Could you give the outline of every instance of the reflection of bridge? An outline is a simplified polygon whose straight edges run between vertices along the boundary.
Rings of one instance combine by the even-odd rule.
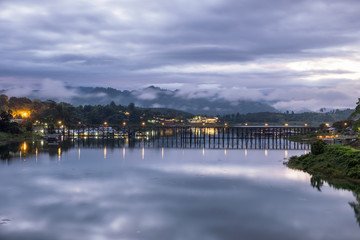
[[[130,147],[163,147],[186,148],[214,148],[243,149],[247,148],[252,149],[308,149],[310,145],[302,143],[293,142],[288,139],[293,135],[307,134],[314,131],[316,128],[302,127],[277,127],[215,127],[211,128],[207,127],[158,127],[160,128],[149,127],[131,128],[123,129],[121,133],[116,131],[110,132],[101,132],[89,134],[93,130],[89,129],[88,134],[84,134],[74,135],[64,134],[66,137],[77,138],[77,142],[84,142],[85,145],[94,142],[98,143],[103,141],[88,141],[92,138],[103,139],[105,144],[113,144],[121,146],[126,144]],[[116,141],[106,141],[113,139]],[[85,129],[82,133],[86,133]]]

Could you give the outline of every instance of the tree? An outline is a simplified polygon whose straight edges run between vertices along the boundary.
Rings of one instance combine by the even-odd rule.
[[[135,104],[134,103],[130,103],[128,106],[129,111],[132,112],[135,110]]]
[[[353,118],[359,115],[360,113],[360,98],[358,98],[358,100],[356,104],[357,104],[355,108],[355,111],[349,116]]]
[[[7,96],[3,94],[1,95],[0,96],[0,110],[3,111],[7,111],[9,109],[8,105],[9,103],[8,96]]]
[[[311,153],[315,155],[317,155],[321,154],[325,152],[325,149],[326,143],[320,140],[311,144]]]

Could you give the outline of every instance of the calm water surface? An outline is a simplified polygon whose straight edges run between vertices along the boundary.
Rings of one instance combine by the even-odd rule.
[[[106,146],[88,148],[76,146],[64,150],[54,145],[46,151],[33,150],[33,154],[17,154],[10,160],[3,160],[0,164],[0,239],[55,240],[85,239],[89,240],[114,239],[144,239],[157,240],[162,239],[189,240],[210,239],[335,239],[360,239],[360,230],[354,209],[360,209],[358,201],[352,191],[331,189],[326,183],[319,190],[310,184],[311,176],[305,173],[289,169],[283,165],[284,158],[305,153],[304,150],[243,150],[205,149],[147,148],[110,147]]]

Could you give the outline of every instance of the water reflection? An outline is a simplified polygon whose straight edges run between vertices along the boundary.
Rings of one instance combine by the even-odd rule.
[[[58,161],[61,161],[61,156],[62,150],[61,152],[61,147],[58,147]]]
[[[349,204],[353,210],[357,222],[360,228],[360,188],[359,183],[338,179],[323,179],[322,177],[315,175],[313,175],[310,180],[310,182],[311,186],[321,192],[323,187],[324,187],[324,183],[326,183],[331,187],[335,189],[337,189],[348,190],[352,192],[354,197],[355,197],[355,201],[349,202]]]
[[[284,155],[302,154],[304,150],[268,150],[265,158],[263,150],[206,149],[146,148],[132,148],[130,143],[119,143],[99,139],[99,142],[62,142],[59,147],[38,143],[27,143],[26,151],[21,150],[22,157],[26,156],[27,162],[19,161],[22,143],[0,151],[4,163],[13,163],[0,165],[0,176],[2,197],[0,199],[0,239],[35,239],[42,240],[87,239],[91,240],[100,239],[185,239],[189,240],[208,239],[327,239],[331,240],[344,239],[358,239],[360,232],[353,214],[359,223],[359,195],[352,195],[354,185],[344,188],[302,172],[286,168],[282,163]],[[61,155],[61,164],[56,163]],[[1,219],[10,219],[2,224]],[[107,161],[98,161],[105,157]],[[352,192],[337,189],[352,190]],[[127,161],[120,161],[126,157]],[[309,181],[314,188],[309,186]]]

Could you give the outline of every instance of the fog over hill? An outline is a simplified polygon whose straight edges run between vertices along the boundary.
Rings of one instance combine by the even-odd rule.
[[[152,86],[142,89],[129,91],[127,90],[122,91],[113,88],[93,87],[66,87],[62,89],[59,85],[58,91],[54,91],[52,86],[52,91],[38,90],[33,90],[21,95],[33,99],[37,98],[43,100],[51,99],[57,101],[64,101],[69,102],[75,105],[88,105],[107,104],[113,101],[117,104],[126,105],[132,102],[137,106],[151,108],[170,108],[184,111],[196,114],[221,115],[225,114],[238,113],[242,114],[260,112],[276,112],[277,110],[268,104],[261,102],[246,100],[239,98],[233,98],[225,97],[218,93],[209,95],[207,90],[192,92],[180,90],[167,90]],[[10,96],[19,96],[19,94],[12,94],[12,90],[3,90],[1,92]]]
[[[267,111],[272,112],[276,111],[276,109],[264,103],[246,100],[236,100],[232,101],[216,96],[209,98],[208,96],[199,94],[199,95],[190,96],[179,90],[171,91],[151,86],[143,89],[131,91],[121,91],[110,88],[79,88],[78,90],[88,96],[87,98],[81,97],[76,97],[72,99],[73,103],[79,105],[79,104],[92,103],[92,104],[101,102],[106,103],[112,100],[118,103],[126,105],[133,101],[137,106],[157,108],[171,108],[186,111],[195,114],[210,114],[214,115],[219,114],[236,113],[263,112]]]

